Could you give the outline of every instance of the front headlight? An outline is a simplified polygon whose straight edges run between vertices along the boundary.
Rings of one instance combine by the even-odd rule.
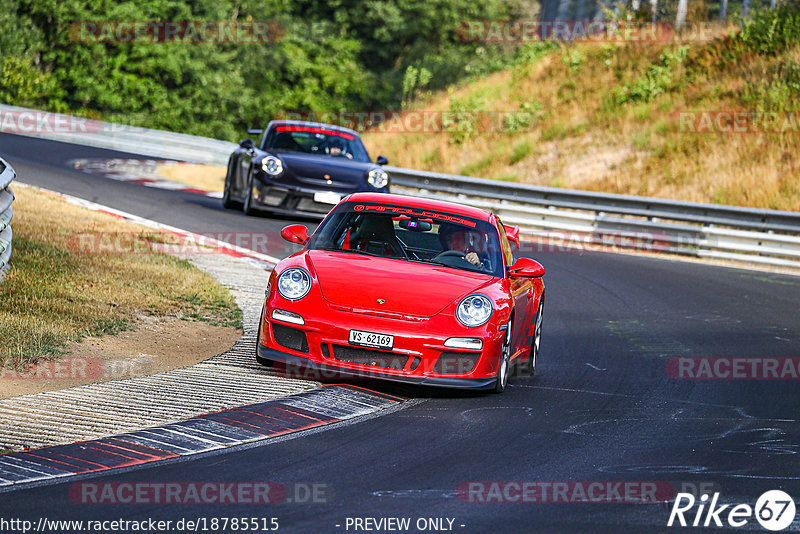
[[[456,315],[458,320],[467,327],[476,327],[485,324],[490,318],[493,312],[493,306],[491,301],[486,296],[478,294],[474,294],[468,296],[461,300],[458,306]]]
[[[273,176],[277,176],[283,172],[283,166],[281,160],[273,156],[266,156],[262,161],[262,170],[268,174]]]
[[[292,267],[287,269],[278,277],[277,284],[278,291],[282,297],[288,300],[298,300],[307,295],[311,287],[311,280],[310,276],[304,269],[297,267]]]
[[[389,178],[388,174],[383,170],[379,168],[376,168],[369,171],[367,180],[369,184],[378,189],[384,188],[388,184]]]

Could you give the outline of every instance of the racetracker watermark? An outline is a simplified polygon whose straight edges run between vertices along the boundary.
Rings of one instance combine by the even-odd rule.
[[[80,43],[190,43],[196,44],[209,43],[236,43],[240,44],[251,43],[275,43],[285,35],[286,31],[282,24],[275,21],[227,21],[186,20],[182,21],[76,21],[71,24],[68,31],[70,40]]]
[[[34,363],[15,362],[9,359],[3,361],[0,365],[0,380],[106,380],[122,378],[150,373],[151,369],[150,363],[142,360],[106,360],[96,357],[67,356],[62,358]]]
[[[9,110],[0,110],[0,132],[24,135],[49,134],[115,134],[124,132],[135,133],[146,133],[150,131],[144,128],[128,125],[103,122],[96,120],[65,114],[23,109],[13,109]]]
[[[675,357],[668,360],[666,364],[667,374],[674,379],[721,380],[743,380],[748,379],[771,380],[796,380],[800,378],[800,357]]]
[[[376,368],[373,372],[370,368],[350,369],[342,369],[330,367],[321,368],[310,365],[303,365],[278,361],[272,363],[272,371],[275,376],[284,378],[321,381],[333,381],[345,380],[349,381],[368,380],[385,377],[384,369],[400,370],[405,368],[409,362],[409,357],[386,353],[368,356],[350,362]],[[459,375],[471,373],[482,353],[477,352],[472,354],[468,353],[460,354],[456,353],[443,355],[430,361],[422,360],[412,360],[410,364],[411,370],[417,373],[423,373],[431,371],[446,375]],[[527,366],[522,363],[513,368],[512,376],[530,376]]]
[[[625,231],[581,232],[572,232],[544,230],[530,230],[521,235],[519,251],[530,254],[541,253],[569,253],[638,251],[645,252],[666,252],[681,244],[676,239],[660,232]]]
[[[365,132],[387,134],[416,133],[434,134],[439,133],[513,133],[531,130],[536,122],[534,113],[529,111],[485,111],[473,110],[451,111],[429,110],[385,111],[288,111],[279,113],[275,118],[336,125],[360,132]]]
[[[69,498],[72,503],[86,505],[172,505],[189,504],[224,505],[255,505],[288,503],[303,504],[329,503],[330,493],[326,483],[294,483],[286,484],[275,482],[244,482],[196,481],[194,482],[83,482],[73,483],[69,488]]]
[[[0,110],[0,130],[4,133],[21,134],[52,133],[86,133],[97,132],[102,128],[94,121],[69,115],[41,111],[23,110]]]
[[[267,254],[283,251],[291,246],[276,233],[272,232],[207,232],[184,236],[167,233],[154,234],[139,232],[83,232],[70,235],[67,239],[67,249],[74,254],[86,255],[162,253],[177,254],[212,254],[222,252],[224,244],[232,245],[247,251]]]
[[[793,134],[800,133],[800,113],[787,111],[783,112],[758,112],[735,110],[706,110],[704,111],[684,111],[676,112],[680,132],[690,134],[710,134],[714,133],[729,134]]]
[[[627,504],[668,502],[675,494],[671,483],[663,481],[470,481],[459,484],[456,490],[458,500],[469,503],[528,503],[547,504],[570,503],[618,503]]]
[[[456,33],[463,42],[509,43],[522,43],[548,40],[597,43],[610,42],[667,42],[674,36],[674,30],[671,24],[660,22],[614,21],[613,22],[588,20],[552,20],[548,21],[534,20],[475,20],[461,21]]]

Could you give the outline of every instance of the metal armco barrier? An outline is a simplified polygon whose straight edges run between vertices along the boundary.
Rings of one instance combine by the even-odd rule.
[[[666,252],[697,257],[738,260],[755,263],[800,268],[800,213],[729,206],[518,184],[471,177],[437,173],[387,166],[394,192],[453,201],[493,210],[507,223],[520,225],[524,237],[544,251],[575,245],[584,246],[611,242],[613,247]],[[6,132],[119,150],[142,155],[202,163],[225,165],[236,144],[225,141],[95,121],[86,121],[86,131],[71,133],[49,132],[43,127],[34,132]],[[36,110],[0,105],[0,113],[43,113]],[[32,123],[18,120],[12,123],[22,127]]]
[[[533,251],[556,251],[573,246],[590,248],[607,243],[612,247],[671,253],[698,257],[734,260],[787,267],[800,268],[800,213],[678,201],[663,199],[516,184],[478,178],[419,171],[395,167],[385,167],[392,180],[392,191],[458,202],[488,209],[496,213],[505,223],[520,225],[523,236],[534,243]]]
[[[4,278],[9,269],[9,265],[12,249],[12,230],[10,224],[13,216],[12,203],[14,199],[14,195],[9,185],[16,175],[14,170],[4,159],[0,158],[0,281]]]
[[[2,132],[88,146],[92,146],[137,154],[145,154],[156,157],[205,164],[226,165],[229,157],[237,145],[229,142],[179,133],[144,128],[79,118],[73,116],[0,104],[0,113],[3,117],[2,124]]]

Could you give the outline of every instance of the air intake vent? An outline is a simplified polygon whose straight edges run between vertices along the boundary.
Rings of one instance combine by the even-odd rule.
[[[342,361],[392,369],[403,369],[408,361],[408,356],[399,354],[368,349],[337,345],[333,345],[333,349],[334,357],[338,360]]]
[[[298,329],[275,323],[272,323],[272,330],[276,342],[282,346],[297,351],[307,353],[309,350],[306,335],[304,331]]]
[[[434,367],[434,372],[442,374],[462,374],[471,372],[474,368],[481,354],[473,352],[443,352],[438,359]]]

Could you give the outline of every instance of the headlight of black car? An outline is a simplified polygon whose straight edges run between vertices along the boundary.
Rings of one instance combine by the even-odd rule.
[[[377,189],[385,188],[389,181],[389,177],[387,173],[383,170],[379,168],[375,168],[370,170],[368,174],[367,180],[370,185]]]
[[[280,175],[283,171],[283,165],[281,160],[273,156],[266,156],[262,161],[261,166],[263,171],[269,175],[274,176]]]

